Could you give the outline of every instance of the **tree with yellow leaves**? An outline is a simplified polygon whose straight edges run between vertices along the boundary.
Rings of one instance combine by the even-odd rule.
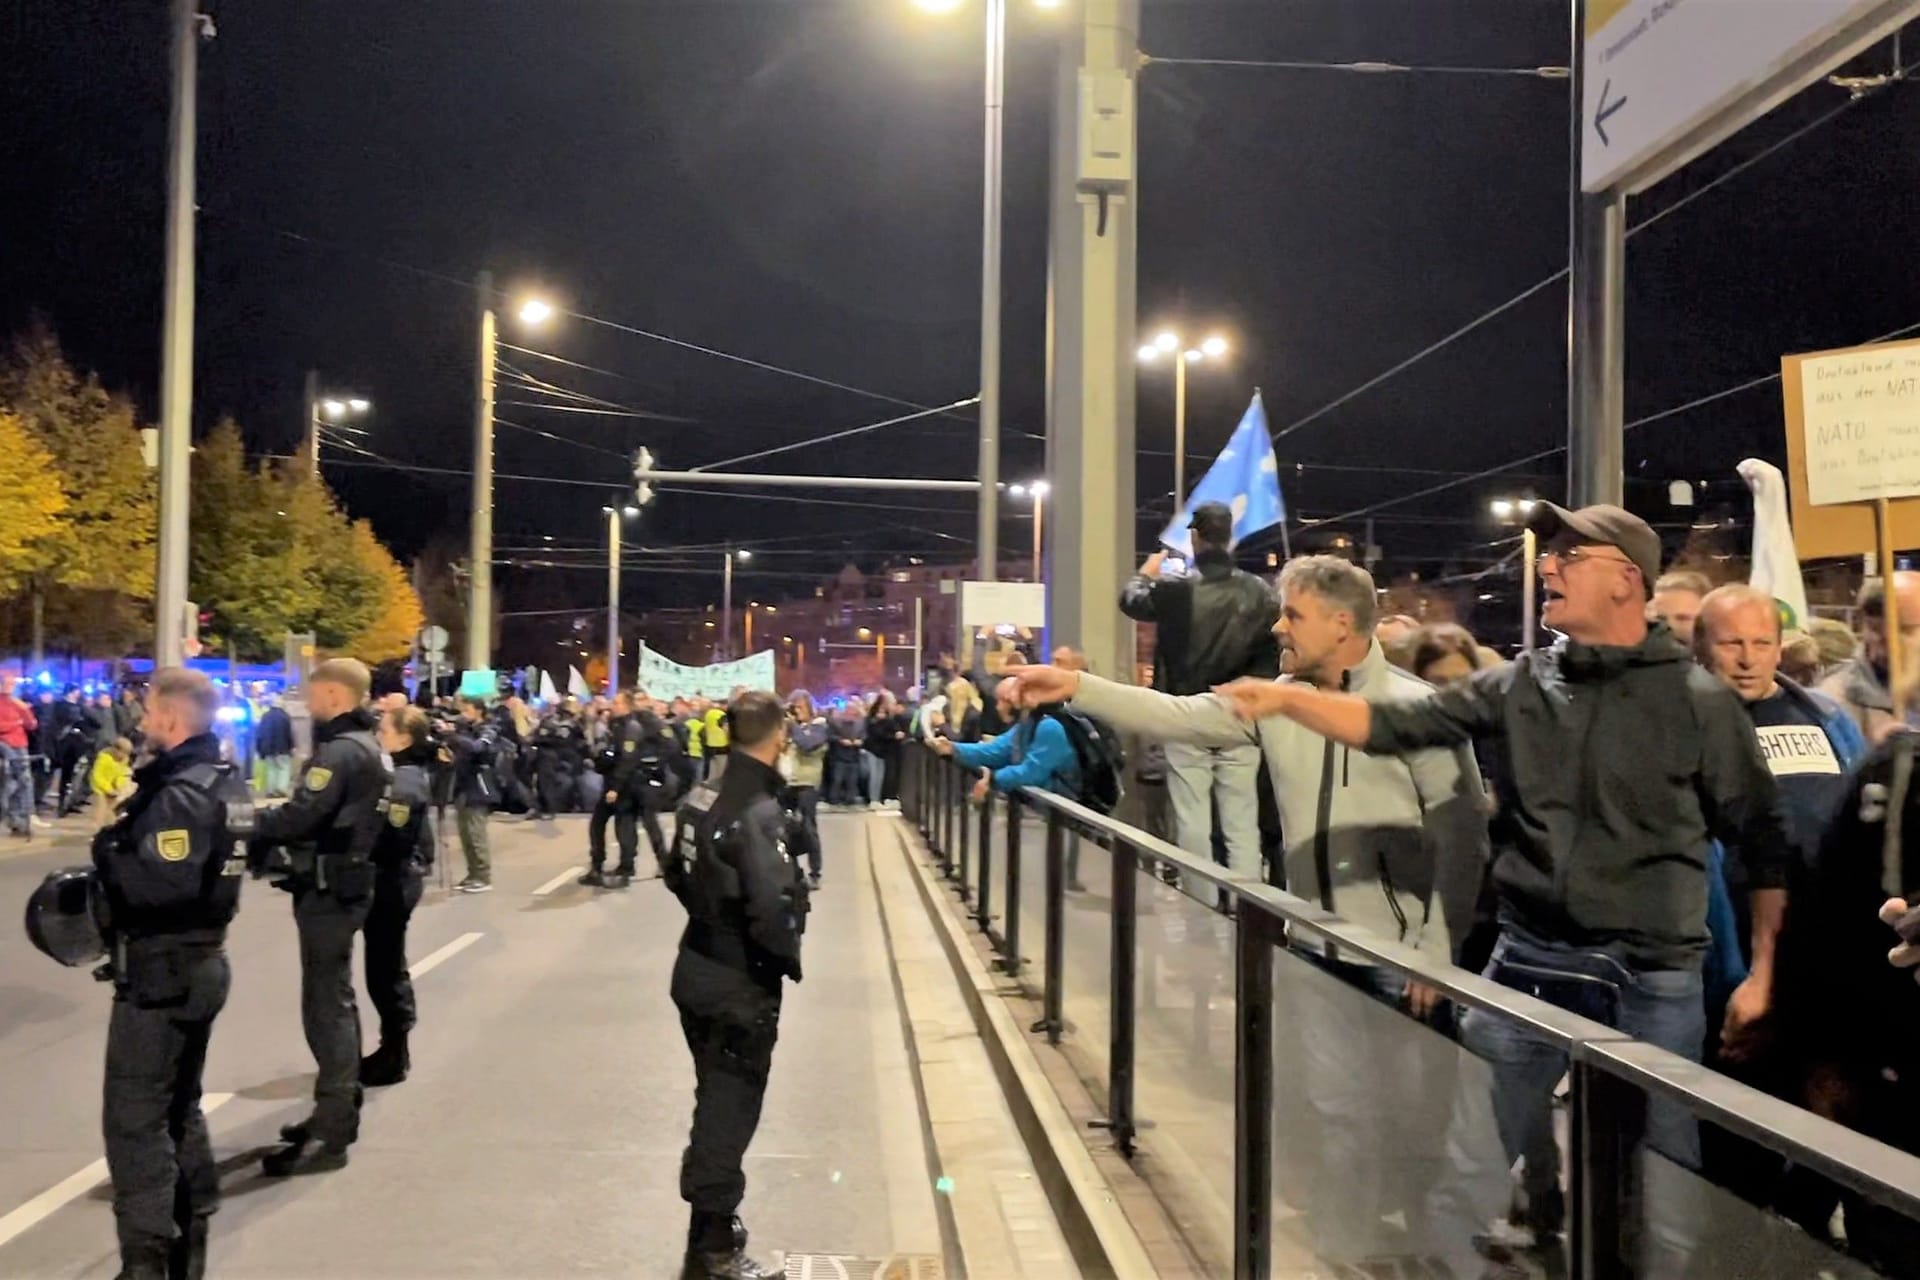
[[[407,655],[425,619],[422,606],[406,570],[377,539],[368,521],[355,521],[351,528],[354,553],[362,569],[377,585],[377,601],[373,619],[342,651],[371,664]]]
[[[60,534],[68,501],[55,473],[55,458],[21,419],[0,409],[0,458],[7,459],[8,483],[0,486],[0,597],[11,595],[27,583],[33,570],[45,561],[44,546]]]

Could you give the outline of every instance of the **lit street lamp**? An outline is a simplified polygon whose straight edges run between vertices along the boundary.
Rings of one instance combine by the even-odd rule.
[[[752,551],[728,549],[723,557],[722,651],[727,660],[734,656],[732,646],[732,594],[734,567],[735,563],[749,563],[752,558]]]
[[[1183,508],[1185,500],[1186,366],[1206,360],[1222,361],[1231,349],[1226,339],[1218,334],[1208,336],[1196,346],[1188,347],[1177,332],[1163,329],[1152,343],[1140,346],[1137,355],[1143,365],[1154,365],[1164,356],[1171,356],[1175,377],[1174,506],[1176,513]]]
[[[372,407],[370,400],[357,396],[323,395],[319,390],[319,372],[310,370],[306,376],[305,390],[306,426],[303,449],[309,477],[317,479],[319,475],[320,455],[324,436],[328,427],[358,435],[357,429],[343,425],[349,419],[364,416]]]
[[[476,285],[480,304],[479,342],[476,381],[466,664],[469,669],[483,670],[491,668],[491,565],[493,550],[493,461],[495,426],[495,383],[498,343],[491,274],[482,272]],[[553,305],[541,298],[526,298],[515,311],[521,325],[538,327],[557,314]]]
[[[1537,629],[1537,566],[1538,552],[1536,536],[1530,527],[1522,530],[1522,640],[1524,652],[1534,651]],[[1536,507],[1536,500],[1529,498],[1498,498],[1490,501],[1489,508],[1494,518],[1503,523],[1524,522]]]
[[[1043,561],[1043,529],[1045,500],[1051,488],[1047,480],[1037,480],[1027,484],[1016,484],[1009,489],[1010,496],[1018,498],[1031,498],[1034,510],[1032,550],[1033,562],[1032,580],[1037,583],[1042,581]]]

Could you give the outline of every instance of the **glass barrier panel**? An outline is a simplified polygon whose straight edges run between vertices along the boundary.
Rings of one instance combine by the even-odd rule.
[[[1388,970],[1343,961],[1316,940],[1276,951],[1274,961],[1273,1254],[1275,1276],[1513,1276],[1565,1274],[1555,1269],[1504,1270],[1488,1227],[1509,1210],[1511,1180],[1494,1114],[1492,1073],[1450,1035],[1458,1010],[1445,1004],[1426,1022],[1410,1016],[1404,981]]]
[[[1136,871],[1138,917],[1136,982],[1135,1111],[1140,1157],[1135,1163],[1209,1275],[1231,1275],[1235,1144],[1235,929],[1233,920],[1167,884],[1149,870]]]
[[[1678,1280],[1698,1276],[1725,1276],[1751,1280],[1863,1280],[1920,1275],[1920,1225],[1714,1124],[1686,1119],[1679,1122],[1698,1143],[1698,1158],[1644,1144],[1630,1163],[1635,1181],[1621,1198],[1618,1239],[1609,1242],[1614,1257],[1646,1280]]]
[[[1036,998],[1043,994],[1044,982],[1046,893],[1047,889],[1047,827],[1044,813],[1023,805],[1020,837],[1021,863],[1019,870],[1018,903],[1021,962],[1017,977],[1022,988]]]
[[[1064,934],[1061,1048],[1097,1103],[1104,1107],[1108,1099],[1108,1065],[1110,1053],[1111,949],[1112,894],[1111,853],[1069,829],[1066,838],[1068,880],[1063,912]]]

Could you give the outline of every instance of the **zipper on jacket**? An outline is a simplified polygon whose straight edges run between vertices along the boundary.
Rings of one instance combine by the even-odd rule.
[[[1314,838],[1314,858],[1320,885],[1320,898],[1323,909],[1331,911],[1335,910],[1330,860],[1330,826],[1333,791],[1336,743],[1330,738],[1325,739]],[[1351,675],[1349,671],[1341,674],[1340,689],[1343,693],[1349,690]]]

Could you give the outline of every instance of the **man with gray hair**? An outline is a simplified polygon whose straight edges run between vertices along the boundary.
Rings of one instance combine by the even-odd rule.
[[[1127,618],[1155,624],[1154,690],[1180,697],[1196,695],[1240,677],[1274,677],[1280,671],[1272,633],[1277,613],[1271,592],[1259,578],[1235,567],[1231,555],[1233,515],[1225,503],[1201,503],[1192,515],[1193,563],[1190,572],[1176,576],[1165,573],[1165,552],[1151,556],[1124,588],[1118,605]],[[1177,845],[1196,856],[1211,857],[1216,807],[1230,867],[1238,874],[1259,878],[1261,863],[1256,782],[1260,759],[1258,746],[1241,736],[1228,743],[1167,742],[1167,781]]]
[[[1385,937],[1450,959],[1468,931],[1487,862],[1486,806],[1476,764],[1465,746],[1423,750],[1400,757],[1367,757],[1277,716],[1240,722],[1228,702],[1207,691],[1183,697],[1122,685],[1055,666],[1018,672],[1021,702],[1031,705],[1062,701],[1119,729],[1191,748],[1263,751],[1284,829],[1286,889]],[[1376,1007],[1296,964],[1282,970],[1308,1109],[1300,1120],[1313,1128],[1290,1163],[1319,1256],[1335,1263],[1375,1263],[1396,1247],[1381,1220],[1404,1212],[1412,1236],[1437,1172],[1403,1156],[1404,1148],[1439,1150],[1447,1118],[1446,1090],[1434,1088],[1448,1064],[1379,1037]],[[1275,624],[1283,672],[1277,683],[1346,691],[1376,703],[1409,703],[1428,696],[1429,686],[1389,664],[1375,637],[1375,587],[1367,570],[1335,556],[1311,556],[1290,561],[1280,575],[1279,621]],[[1434,1009],[1437,993],[1404,985],[1386,970],[1338,957],[1305,940],[1293,951],[1341,981],[1423,1017]],[[1440,1098],[1420,1122],[1433,1141],[1428,1144],[1406,1132],[1412,1099]]]

